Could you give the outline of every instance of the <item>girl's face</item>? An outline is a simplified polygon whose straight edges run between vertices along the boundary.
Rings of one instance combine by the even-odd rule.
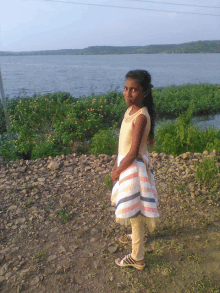
[[[134,105],[136,106],[140,106],[142,105],[143,95],[143,89],[135,79],[129,78],[125,80],[125,81],[123,93],[124,98],[127,105],[130,106]]]

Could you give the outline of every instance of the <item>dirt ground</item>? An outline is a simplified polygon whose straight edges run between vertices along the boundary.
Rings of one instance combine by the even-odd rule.
[[[155,155],[152,159],[154,168],[159,201],[160,224],[154,233],[150,235],[146,229],[145,254],[146,268],[142,271],[131,268],[119,268],[114,262],[117,257],[122,256],[131,252],[131,244],[124,245],[119,243],[118,238],[131,230],[115,223],[113,209],[110,204],[110,192],[103,182],[103,178],[108,174],[114,163],[113,159],[105,157],[94,158],[86,157],[64,157],[55,159],[60,163],[58,168],[52,171],[48,170],[49,159],[25,162],[1,164],[0,176],[0,292],[5,293],[29,292],[38,293],[78,292],[83,293],[116,293],[120,292],[131,293],[169,293],[220,292],[220,218],[219,197],[209,197],[209,191],[195,181],[193,173],[186,172],[193,160],[200,160],[193,155],[187,158],[179,158],[179,164],[176,158]],[[178,163],[174,173],[174,160]],[[87,166],[88,172],[83,172]],[[215,193],[219,195],[219,189]]]

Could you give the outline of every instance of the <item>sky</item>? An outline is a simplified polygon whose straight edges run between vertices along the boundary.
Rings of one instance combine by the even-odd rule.
[[[56,2],[41,0],[0,0],[0,51],[12,51],[16,52],[23,51],[53,50],[64,49],[82,49],[91,46],[143,46],[155,44],[177,44],[201,40],[220,40],[220,4],[220,0],[162,0],[145,2],[141,0],[60,0]],[[219,8],[207,8],[169,4],[164,3],[169,3],[195,5],[215,6]],[[129,7],[132,9],[86,5],[81,3],[87,3],[101,5],[108,5],[125,7]],[[214,14],[219,16],[176,13],[181,12],[193,13]],[[76,2],[81,4],[65,3],[61,1],[70,2]],[[172,12],[153,11],[159,10],[176,11]]]

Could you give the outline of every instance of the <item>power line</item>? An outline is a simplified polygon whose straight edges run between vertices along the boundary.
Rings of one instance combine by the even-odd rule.
[[[109,5],[99,4],[84,3],[76,2],[67,1],[53,0],[43,0],[45,3],[46,1],[51,2],[63,3],[74,4],[82,5],[93,6],[105,7],[118,8],[126,9],[137,10],[143,10],[161,12],[175,13],[186,14],[200,15],[211,16],[220,16],[220,14],[209,14],[203,13],[189,12],[173,11],[163,10],[159,10],[147,8],[138,8],[134,7],[118,6]]]
[[[127,0],[125,1],[141,2],[146,3],[144,2],[149,3],[154,3],[173,5],[186,6],[195,7],[210,8],[220,8],[220,5],[219,7],[217,6],[207,6],[201,5],[185,4],[181,3],[167,2],[150,1],[142,0]]]

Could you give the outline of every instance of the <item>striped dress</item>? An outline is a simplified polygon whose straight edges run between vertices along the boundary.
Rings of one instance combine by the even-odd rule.
[[[150,128],[150,117],[146,107],[142,108],[133,115],[129,115],[131,108],[130,106],[126,112],[121,126],[119,138],[119,143],[117,165],[119,166],[122,161],[130,149],[132,141],[131,132],[132,128],[132,124],[140,114],[144,114],[147,118],[147,123],[142,140],[140,145],[138,158],[136,158],[130,166],[120,174],[119,180],[114,183],[111,196],[111,202],[115,207],[116,222],[126,225],[126,226],[130,224],[130,219],[139,216],[145,221],[151,233],[154,229],[158,220],[159,214],[157,208],[157,193],[154,181],[154,177],[151,163],[149,159],[147,148],[147,140]]]

